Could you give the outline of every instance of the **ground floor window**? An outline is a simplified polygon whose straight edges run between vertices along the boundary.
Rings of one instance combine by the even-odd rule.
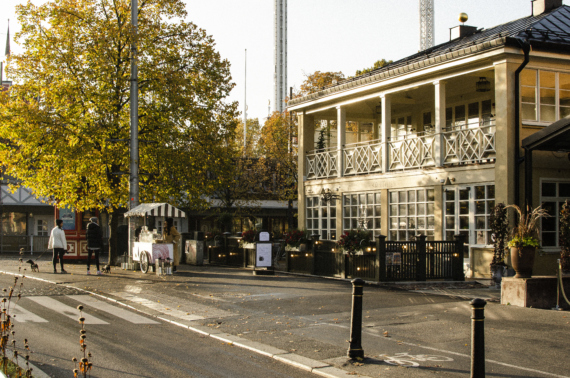
[[[27,235],[26,220],[26,213],[14,212],[3,212],[1,220],[1,230],[2,234],[7,235]]]
[[[543,247],[559,247],[559,241],[560,213],[562,206],[566,200],[570,200],[570,182],[543,181],[541,185],[541,202],[544,209],[548,211],[550,217],[541,219],[541,242]]]
[[[454,235],[461,234],[465,237],[465,242],[471,245],[488,245],[492,244],[490,226],[489,227],[490,216],[495,205],[495,185],[484,184],[483,185],[461,186],[451,186],[444,189],[445,212],[444,227],[446,240],[454,240]]]
[[[336,240],[336,201],[332,200],[329,202],[322,201],[319,196],[311,196],[306,198],[306,229],[311,234],[319,234],[321,240]]]
[[[346,231],[353,229],[362,228],[373,232],[374,237],[381,234],[381,210],[380,193],[355,193],[351,194],[343,195],[343,230]]]
[[[389,226],[390,230],[389,235],[389,240],[398,241],[407,241],[419,234],[427,235],[428,240],[433,240],[434,236],[434,189],[414,189],[410,190],[389,191]]]

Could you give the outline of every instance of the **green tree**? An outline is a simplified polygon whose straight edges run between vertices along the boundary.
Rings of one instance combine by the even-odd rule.
[[[259,156],[258,146],[260,135],[261,130],[261,126],[257,117],[252,119],[247,119],[247,127],[245,153],[244,150],[244,137],[243,120],[240,119],[237,123],[235,134],[235,148],[241,152],[242,156],[250,157],[255,157]]]
[[[373,66],[368,68],[365,68],[361,70],[357,70],[354,76],[358,76],[363,75],[379,68],[381,68],[393,62],[392,60],[387,60],[383,59],[375,62]]]
[[[6,174],[16,178],[21,185],[31,188],[37,196],[50,197],[61,206],[68,205],[80,211],[95,208],[112,212],[128,204],[129,176],[115,174],[129,171],[130,107],[130,62],[135,57],[129,50],[135,36],[130,22],[130,0],[49,0],[39,7],[29,3],[16,7],[22,29],[15,37],[23,48],[22,54],[11,54],[6,71],[15,83],[0,99],[0,158]],[[182,0],[146,0],[139,3],[139,31],[137,36],[139,77],[140,202],[167,201],[179,206],[192,207],[204,206],[203,194],[212,192],[217,182],[205,179],[208,171],[220,175],[219,170],[228,167],[220,161],[226,155],[236,127],[237,104],[223,102],[233,87],[228,61],[221,59],[212,37],[192,23],[184,21],[187,14]],[[111,216],[111,244],[110,263],[115,261],[117,216]]]
[[[302,96],[322,90],[326,87],[332,85],[336,82],[337,83],[345,79],[344,73],[340,72],[327,72],[315,71],[314,73],[304,76],[306,77],[305,81],[301,84],[299,93],[297,93],[297,96]]]
[[[295,228],[295,215],[293,209],[293,201],[297,200],[298,173],[297,166],[298,150],[295,142],[298,134],[295,117],[290,117],[290,113],[286,111],[282,113],[278,112],[274,112],[270,118],[266,121],[261,131],[261,137],[259,143],[259,149],[262,157],[261,161],[263,165],[258,168],[260,172],[265,171],[264,176],[272,180],[271,184],[266,187],[274,196],[277,199],[283,200],[288,202],[288,209],[287,213],[289,230]]]
[[[390,60],[383,59],[381,60],[377,60],[372,67],[366,68],[361,69],[363,70],[356,70],[355,76],[358,76],[363,75],[388,65],[389,64],[393,62]]]

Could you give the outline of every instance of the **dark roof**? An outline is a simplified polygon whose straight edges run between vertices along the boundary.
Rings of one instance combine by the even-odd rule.
[[[397,61],[363,75],[345,80],[336,85],[325,88],[321,91],[299,98],[290,101],[289,106],[296,105],[332,93],[382,80],[388,77],[397,76],[438,63],[502,46],[508,45],[519,46],[518,39],[528,40],[533,47],[539,49],[562,49],[570,52],[570,6],[564,5],[537,16],[529,16],[487,29],[481,29],[470,35],[440,44]]]
[[[546,151],[557,151],[570,152],[570,118],[565,118],[557,121],[522,140],[522,147],[526,149]]]

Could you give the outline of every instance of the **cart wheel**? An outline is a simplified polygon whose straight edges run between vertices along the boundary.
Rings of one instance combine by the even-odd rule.
[[[149,269],[149,258],[147,253],[146,252],[142,252],[140,256],[140,266],[142,273],[147,273]]]

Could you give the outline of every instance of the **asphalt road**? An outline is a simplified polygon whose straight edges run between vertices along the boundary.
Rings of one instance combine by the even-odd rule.
[[[40,264],[41,273],[27,273],[37,278],[58,282],[54,287],[72,287],[103,295],[131,306],[155,319],[162,319],[214,336],[243,339],[336,367],[350,374],[374,377],[424,377],[436,375],[447,377],[464,377],[470,374],[471,332],[471,309],[468,300],[460,296],[461,290],[434,288],[436,284],[424,283],[432,293],[428,294],[385,287],[365,286],[362,343],[366,358],[362,361],[349,361],[346,356],[350,334],[351,286],[350,282],[310,277],[294,276],[278,273],[274,276],[253,276],[251,271],[233,268],[181,266],[177,275],[163,277],[118,269],[102,277],[86,276],[84,265],[70,265],[67,269],[72,275],[56,275],[49,273],[49,263]],[[490,377],[569,377],[570,317],[569,313],[501,305],[495,302],[487,304],[485,311],[485,331],[486,375]],[[150,335],[140,335],[141,340],[159,344],[156,360],[161,360],[171,350],[196,350],[188,340],[206,340],[183,328],[149,325],[149,331],[164,330]],[[96,360],[110,350],[124,351],[130,340],[119,336],[111,339],[101,333],[99,344],[93,349]],[[249,366],[236,365],[232,372],[253,376]],[[3,259],[3,270],[15,272],[17,263]],[[193,353],[176,353],[176,360],[193,359]],[[214,345],[234,351],[237,347],[213,341]],[[71,351],[64,354],[67,359],[76,354],[77,346],[72,345]],[[475,292],[485,298],[486,288]],[[149,347],[141,350],[141,354],[154,350]],[[181,340],[175,341],[177,334],[185,335]],[[226,364],[215,357],[214,363]],[[145,376],[155,376],[155,369]],[[93,325],[94,329],[109,327]],[[278,374],[264,372],[271,377]],[[135,326],[123,325],[121,329]],[[444,295],[433,295],[439,291]]]
[[[90,377],[261,377],[306,377],[312,374],[274,360],[208,337],[194,333],[112,303],[63,286],[26,279],[22,291],[22,298],[12,310],[15,317],[15,339],[19,347],[23,347],[23,341],[26,337],[32,350],[30,361],[52,377],[71,377],[74,366],[72,357],[82,358],[79,346],[80,327],[78,305],[83,304],[86,323],[88,351],[92,353],[93,370]],[[7,288],[13,284],[13,276],[0,275],[0,287]]]

